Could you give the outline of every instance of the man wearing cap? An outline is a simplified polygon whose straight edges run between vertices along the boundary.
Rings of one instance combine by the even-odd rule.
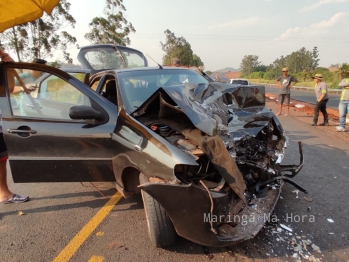
[[[349,78],[344,78],[339,84],[340,87],[344,87],[344,88],[341,94],[340,101],[338,109],[339,109],[339,118],[340,122],[339,126],[336,127],[336,130],[340,132],[344,132],[345,130],[346,120],[346,116],[349,112]]]
[[[290,96],[290,88],[294,86],[298,81],[294,76],[288,75],[288,68],[283,68],[282,71],[283,75],[276,79],[276,82],[277,86],[281,88],[279,95],[279,105],[280,103],[279,112],[275,115],[280,115],[282,112],[282,107],[285,100],[286,100],[285,105],[286,103],[286,112],[285,116],[289,116]]]
[[[316,126],[317,124],[319,112],[320,110],[322,113],[324,118],[324,122],[318,125],[323,126],[329,126],[328,119],[328,115],[326,109],[326,105],[328,101],[329,97],[328,96],[328,88],[326,84],[323,80],[323,75],[321,74],[314,74],[316,75],[311,78],[313,78],[315,83],[316,83],[315,87],[315,91],[317,102],[314,108],[314,116],[312,126]]]

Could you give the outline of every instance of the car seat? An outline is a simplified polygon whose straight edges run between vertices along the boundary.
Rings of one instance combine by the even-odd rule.
[[[117,105],[117,97],[116,84],[115,80],[111,80],[107,82],[106,86],[106,90],[103,95],[106,98],[111,102],[116,105]]]

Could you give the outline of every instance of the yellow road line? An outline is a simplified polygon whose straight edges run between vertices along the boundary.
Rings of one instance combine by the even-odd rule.
[[[123,196],[118,192],[111,197],[111,198],[97,213],[80,231],[70,242],[59,254],[52,262],[65,262],[69,260],[75,253],[87,238],[97,227],[103,220]]]
[[[103,262],[104,261],[104,257],[100,256],[92,256],[89,260],[88,262]]]

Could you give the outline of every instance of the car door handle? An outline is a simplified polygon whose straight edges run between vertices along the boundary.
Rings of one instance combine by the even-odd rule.
[[[27,130],[11,129],[6,130],[10,133],[25,134],[35,134],[38,132],[35,130]]]
[[[142,152],[142,148],[138,145],[134,145],[134,149],[139,152]]]

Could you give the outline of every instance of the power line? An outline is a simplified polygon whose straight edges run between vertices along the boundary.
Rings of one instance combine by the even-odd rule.
[[[285,38],[265,36],[244,36],[224,35],[185,35],[186,38],[196,39],[217,40],[233,40],[244,41],[248,40],[269,41],[308,41],[315,42],[313,41],[324,42],[349,42],[349,38],[325,38],[317,37],[319,38],[305,37],[289,37]],[[130,35],[130,37],[135,38],[142,38],[140,39],[149,38],[164,39],[164,35],[162,34],[137,34],[133,35]]]

